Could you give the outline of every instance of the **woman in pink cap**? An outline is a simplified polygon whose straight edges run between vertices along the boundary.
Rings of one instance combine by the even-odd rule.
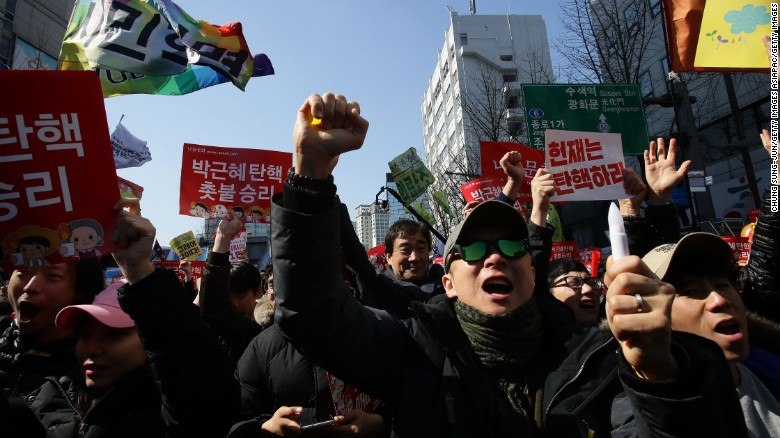
[[[77,332],[76,357],[81,369],[80,375],[48,379],[39,389],[28,396],[27,401],[45,428],[48,437],[162,437],[225,436],[238,409],[239,391],[233,376],[233,368],[218,339],[203,321],[175,274],[169,270],[155,270],[149,261],[155,234],[155,228],[131,207],[131,212],[121,210],[113,239],[122,249],[113,254],[127,282],[112,284],[95,298],[92,304],[66,306],[56,317],[57,326]]]

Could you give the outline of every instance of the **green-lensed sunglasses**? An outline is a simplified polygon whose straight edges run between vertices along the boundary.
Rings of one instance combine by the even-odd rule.
[[[461,259],[467,262],[473,262],[483,260],[489,256],[490,252],[490,248],[494,248],[500,254],[505,257],[513,259],[522,257],[529,251],[530,243],[528,239],[498,239],[500,240],[482,241],[475,241],[464,245],[456,244],[453,249],[458,253]]]

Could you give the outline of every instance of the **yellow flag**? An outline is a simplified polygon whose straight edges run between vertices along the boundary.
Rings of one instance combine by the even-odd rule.
[[[770,0],[708,0],[705,4],[694,65],[697,68],[723,68],[744,69],[769,68],[769,61],[761,38],[770,35]]]

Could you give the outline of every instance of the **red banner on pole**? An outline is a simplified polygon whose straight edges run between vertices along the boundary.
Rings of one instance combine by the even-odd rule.
[[[719,236],[731,246],[733,253],[733,257],[739,266],[746,266],[749,260],[751,248],[748,237],[725,235]]]
[[[270,200],[273,194],[283,191],[283,183],[292,162],[292,154],[287,152],[207,146],[192,144],[184,144],[182,163],[180,195],[180,214],[204,218],[221,218],[230,213],[234,213],[246,222],[270,222]]]
[[[500,160],[507,152],[514,151],[520,152],[522,164],[526,174],[526,180],[515,198],[521,202],[532,202],[530,188],[531,181],[540,167],[544,167],[544,162],[545,158],[544,151],[535,149],[518,143],[510,142],[480,142],[481,162],[482,178],[499,178],[506,182],[506,176],[500,165]]]
[[[478,178],[467,182],[460,187],[461,192],[467,203],[474,201],[481,202],[498,199],[507,180],[493,177],[487,178]],[[530,199],[526,200],[519,195],[515,202],[514,207],[527,219],[527,214],[526,209],[523,205],[522,202],[532,202]]]
[[[117,216],[112,206],[120,199],[100,84],[93,72],[28,71],[1,72],[0,91],[4,103],[0,107],[0,238],[2,242],[2,261],[5,266],[38,266],[93,257],[112,252],[116,247],[110,242]]]
[[[553,242],[550,260],[554,260],[558,259],[567,258],[577,259],[578,257],[577,245],[575,241],[564,241],[560,242]]]
[[[367,250],[367,254],[370,262],[378,275],[384,272],[388,269],[388,265],[385,252],[385,246],[386,245],[382,244],[371,248]]]
[[[162,261],[154,261],[153,264],[156,267],[160,267],[173,270],[181,282],[184,283],[186,275],[179,267],[180,261],[175,261],[166,260]],[[205,261],[190,261],[191,272],[191,276],[194,282],[202,277]]]

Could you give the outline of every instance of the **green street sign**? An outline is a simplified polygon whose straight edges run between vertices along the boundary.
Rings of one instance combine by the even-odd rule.
[[[549,129],[611,133],[621,133],[624,155],[640,155],[648,146],[648,135],[641,94],[639,86],[635,84],[558,84],[552,85],[522,84],[530,147],[544,150],[545,145],[545,131]]]

